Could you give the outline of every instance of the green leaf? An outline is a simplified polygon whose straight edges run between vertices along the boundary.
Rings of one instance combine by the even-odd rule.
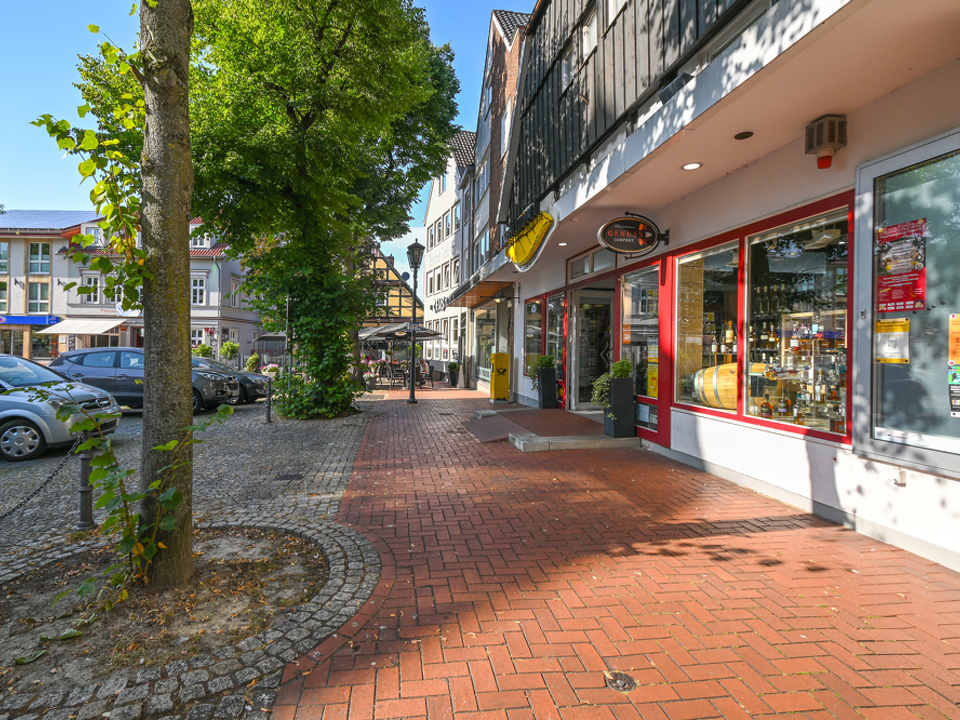
[[[65,631],[59,635],[57,639],[61,641],[65,640],[78,638],[83,636],[83,632],[74,628]]]
[[[78,169],[84,177],[88,177],[92,175],[96,170],[96,163],[93,159],[89,159],[79,164]]]
[[[16,658],[15,663],[17,665],[25,665],[33,662],[47,653],[47,649],[43,649],[38,651],[32,655],[25,657]]]
[[[172,440],[162,445],[156,446],[153,448],[154,450],[169,451],[175,449],[180,442],[177,440]]]
[[[86,114],[90,111],[90,107],[89,103],[87,103],[78,107],[77,111],[80,118],[84,118]]]
[[[93,24],[89,24],[88,28],[90,32],[95,34],[99,33],[100,29],[99,26]]]
[[[161,520],[158,526],[161,530],[169,532],[176,529],[176,520],[175,516],[171,515],[165,515]]]

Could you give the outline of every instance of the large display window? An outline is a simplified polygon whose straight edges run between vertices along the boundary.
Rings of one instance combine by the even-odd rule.
[[[847,338],[849,243],[848,210],[844,209],[748,237],[748,312],[746,346],[746,410],[748,414],[770,420],[842,434],[846,432],[847,386]]]
[[[536,376],[536,368],[537,362],[541,356],[543,337],[543,302],[539,299],[526,301],[524,316],[524,329],[525,373],[529,376]]]
[[[560,293],[546,297],[546,326],[544,354],[555,357],[556,375],[562,392],[565,392],[566,383],[565,378],[565,331],[566,307],[564,294]],[[562,403],[565,398],[561,398]]]
[[[858,359],[855,378],[858,397],[870,398],[857,409],[856,449],[864,454],[881,456],[899,464],[916,465],[960,474],[960,246],[960,130],[861,168],[858,177],[863,245],[857,248],[857,270],[873,281],[858,293]]]
[[[636,395],[651,398],[658,398],[659,358],[659,268],[654,266],[624,276],[622,283],[622,326],[621,359],[629,359],[634,368],[634,391]]]
[[[677,269],[676,401],[724,410],[736,411],[738,390],[737,371],[740,319],[738,304],[738,285],[740,261],[738,241],[679,258]]]

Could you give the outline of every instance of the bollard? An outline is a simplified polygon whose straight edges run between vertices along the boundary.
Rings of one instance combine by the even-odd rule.
[[[95,455],[94,448],[88,447],[80,452],[80,477],[79,498],[80,504],[79,521],[76,526],[76,530],[89,530],[98,527],[93,518],[93,502],[92,498],[93,490],[89,480],[91,469],[91,461]],[[84,443],[91,439],[91,431],[84,431],[83,438]]]
[[[266,423],[268,424],[272,423],[271,415],[272,395],[272,378],[268,376],[267,381],[266,408]]]

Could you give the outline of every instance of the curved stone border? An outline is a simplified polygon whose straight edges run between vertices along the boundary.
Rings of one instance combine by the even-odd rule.
[[[197,528],[220,529],[239,527],[279,532],[302,538],[322,550],[329,564],[329,581],[316,596],[273,623],[268,630],[210,654],[173,662],[161,668],[145,668],[130,676],[118,673],[99,684],[41,693],[19,693],[6,697],[0,705],[0,720],[37,720],[93,720],[109,713],[109,720],[133,720],[159,716],[189,720],[266,720],[277,696],[284,668],[330,637],[357,614],[375,591],[381,575],[381,559],[375,546],[361,533],[334,523],[290,517],[263,521],[254,508],[233,511],[212,521],[199,523]],[[89,549],[90,545],[54,557],[44,556],[42,562],[24,569],[31,570]],[[173,714],[179,704],[179,715]]]

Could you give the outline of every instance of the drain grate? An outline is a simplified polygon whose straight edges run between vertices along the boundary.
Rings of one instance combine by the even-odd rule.
[[[303,474],[287,474],[285,475],[279,475],[276,477],[276,481],[281,482],[299,481],[303,479]]]
[[[605,672],[605,681],[607,686],[622,693],[628,693],[637,688],[638,684],[636,680],[625,673],[617,671]]]
[[[443,416],[451,416],[455,414],[456,413],[448,412],[440,412],[442,413],[438,413],[438,415]]]

